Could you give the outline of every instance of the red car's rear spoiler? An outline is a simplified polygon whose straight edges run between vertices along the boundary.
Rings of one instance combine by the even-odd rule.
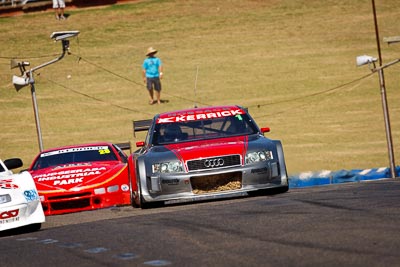
[[[136,132],[143,131],[147,131],[150,127],[152,123],[152,119],[149,119],[145,120],[141,120],[133,121],[133,134],[135,138],[136,136]]]
[[[131,145],[129,141],[128,142],[120,143],[119,143],[114,144],[123,150],[129,150],[131,149]]]

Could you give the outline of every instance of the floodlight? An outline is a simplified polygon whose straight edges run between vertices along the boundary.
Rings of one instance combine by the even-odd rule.
[[[28,62],[17,62],[15,59],[11,59],[11,65],[10,63],[11,69],[12,69],[22,66],[28,66],[31,64]]]
[[[400,42],[400,36],[394,36],[392,37],[384,37],[383,40],[385,42],[389,45],[393,43],[395,43]]]
[[[63,40],[66,39],[77,36],[80,32],[78,31],[61,31],[59,32],[53,32],[50,36],[51,39],[55,39],[55,41]]]
[[[11,59],[11,63],[10,66],[11,64],[11,69],[13,69],[19,67],[19,63],[14,59]]]
[[[32,100],[35,118],[38,140],[40,152],[43,151],[43,146],[39,115],[38,110],[36,95],[34,76],[34,72],[39,69],[59,61],[63,58],[66,52],[70,53],[69,52],[69,42],[68,38],[74,37],[78,35],[80,31],[62,31],[58,32],[54,32],[49,36],[56,41],[61,41],[62,47],[62,53],[56,58],[48,62],[42,64],[38,66],[32,68],[27,71],[25,67],[31,64],[28,62],[18,62],[12,58],[11,63],[11,69],[19,68],[21,72],[21,76],[14,75],[12,80],[16,90],[18,91],[24,87],[29,84],[31,86],[31,90]]]
[[[24,87],[29,84],[29,78],[27,77],[22,77],[14,75],[13,74],[13,78],[12,81],[16,90],[18,91]]]
[[[356,61],[357,66],[361,66],[363,65],[372,63],[377,61],[377,58],[371,57],[372,56],[363,55],[361,56],[357,56]]]

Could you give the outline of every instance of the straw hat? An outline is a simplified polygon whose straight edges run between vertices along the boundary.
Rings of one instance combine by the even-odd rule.
[[[157,53],[157,50],[152,47],[149,47],[147,50],[146,56],[150,56],[148,55],[153,54]]]

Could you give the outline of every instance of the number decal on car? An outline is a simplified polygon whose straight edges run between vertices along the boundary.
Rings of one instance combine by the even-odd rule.
[[[104,154],[109,154],[110,152],[110,150],[108,149],[100,149],[99,152],[99,154],[103,155]]]

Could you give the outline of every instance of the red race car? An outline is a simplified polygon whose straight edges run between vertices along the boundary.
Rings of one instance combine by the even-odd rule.
[[[156,115],[153,119],[134,122],[134,132],[141,131],[148,131],[145,141],[135,143],[140,148],[129,157],[132,173],[132,204],[143,208],[172,203],[219,198],[241,195],[256,195],[265,191],[281,193],[288,191],[288,179],[282,145],[279,140],[271,140],[264,135],[270,128],[259,128],[246,109],[239,106],[219,106],[190,109],[168,112]]]
[[[130,198],[129,174],[127,162],[127,156],[123,150],[128,148],[130,143],[118,144],[103,142],[98,143],[84,144],[54,148],[43,151],[35,158],[28,170],[32,175],[38,191],[45,215],[52,215],[104,208],[121,205],[127,205],[131,204]]]

